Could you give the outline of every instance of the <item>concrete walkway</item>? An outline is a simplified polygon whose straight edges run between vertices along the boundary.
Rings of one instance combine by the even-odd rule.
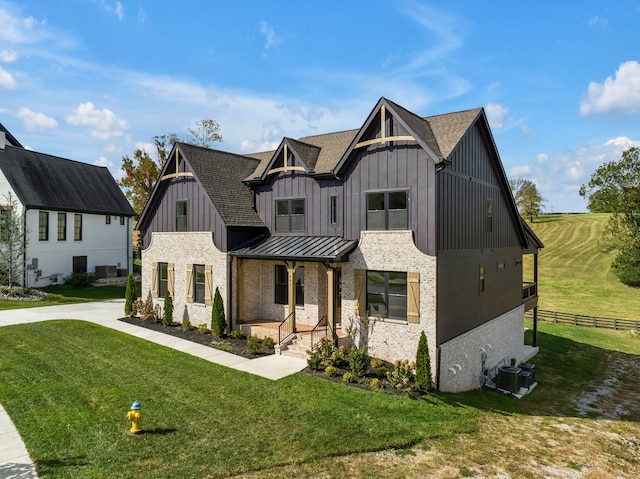
[[[83,320],[97,324],[198,357],[207,361],[273,380],[277,380],[300,371],[306,367],[306,360],[278,355],[267,356],[251,360],[203,345],[116,320],[124,314],[124,299],[88,303],[10,310],[0,312],[0,327],[9,325],[30,323],[56,319],[72,319]],[[0,479],[30,479],[38,477],[25,446],[7,413],[0,404]]]

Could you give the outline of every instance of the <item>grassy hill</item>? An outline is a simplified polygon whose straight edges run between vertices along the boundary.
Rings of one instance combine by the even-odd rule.
[[[602,254],[597,241],[610,215],[604,214],[585,214],[581,215],[546,215],[529,224],[545,245],[539,256],[539,309],[571,313],[630,319],[640,319],[640,288],[632,288],[622,284],[612,272],[610,266],[613,256]],[[530,267],[530,263],[525,263],[525,267]]]

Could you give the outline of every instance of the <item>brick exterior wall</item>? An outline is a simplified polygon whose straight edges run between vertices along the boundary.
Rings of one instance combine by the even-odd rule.
[[[211,307],[200,303],[187,303],[186,278],[187,264],[199,264],[212,265],[213,269],[212,284],[212,299],[218,286],[223,300],[227,322],[229,322],[229,312],[227,278],[227,267],[229,260],[229,255],[217,249],[213,242],[213,236],[211,232],[153,232],[149,248],[142,250],[142,299],[150,298],[152,294],[151,287],[152,262],[159,262],[173,263],[175,277],[173,302],[174,306],[174,321],[180,322],[184,319],[188,319],[192,325],[206,323],[210,328],[211,314]],[[153,301],[162,308],[164,303],[164,298],[158,298]]]
[[[242,260],[242,265],[243,297],[238,299],[242,302],[242,317],[239,321],[246,322],[258,320],[282,321],[289,315],[288,306],[275,303],[275,264],[285,265],[283,262],[260,260]],[[313,262],[297,262],[295,266],[304,266],[304,306],[296,306],[296,322],[299,330],[301,325],[313,327],[323,315],[327,314],[327,276],[324,264]],[[237,276],[237,268],[234,268],[234,281]]]
[[[352,322],[357,326],[361,320],[354,315],[354,269],[420,273],[420,323],[385,319],[376,319],[373,327],[373,331],[368,341],[369,355],[390,361],[406,359],[415,361],[420,334],[424,330],[428,341],[432,371],[436,371],[436,258],[423,253],[415,247],[412,231],[362,231],[358,247],[350,256],[350,261],[342,267],[342,327],[344,332]]]
[[[520,306],[441,345],[440,360],[439,389],[445,392],[462,392],[480,387],[480,375],[482,371],[481,355],[483,350],[487,353],[486,367],[493,367],[503,363],[510,366],[511,358],[515,358],[518,363],[522,360],[524,348],[524,329],[523,325],[524,313],[524,306]]]

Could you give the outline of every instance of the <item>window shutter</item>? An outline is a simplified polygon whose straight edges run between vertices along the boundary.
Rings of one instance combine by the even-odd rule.
[[[407,321],[411,323],[420,323],[420,272],[407,272]]]
[[[212,296],[212,265],[205,265],[205,284],[204,299],[206,305],[213,305]]]
[[[151,293],[153,298],[157,298],[158,296],[158,263],[156,262],[152,262],[151,265]]]
[[[186,275],[186,297],[187,303],[193,303],[193,264],[187,264]]]
[[[168,271],[167,290],[172,298],[175,298],[174,291],[175,278],[174,273],[174,264],[172,263],[168,263]]]
[[[361,269],[355,269],[354,272],[354,314],[357,316],[364,316],[366,308],[365,289],[365,271]]]

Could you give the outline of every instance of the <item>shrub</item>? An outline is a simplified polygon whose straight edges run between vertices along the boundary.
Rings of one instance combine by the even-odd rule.
[[[133,303],[132,308],[132,313],[138,315],[142,321],[146,321],[158,318],[157,317],[156,310],[154,309],[153,300],[149,298],[146,300],[138,299]]]
[[[333,366],[329,365],[324,370],[325,374],[330,377],[334,377],[337,373],[337,368]]]
[[[384,361],[382,359],[376,358],[371,358],[370,361],[370,366],[377,369],[378,368],[382,367],[384,365]]]
[[[376,369],[376,374],[378,378],[382,379],[387,378],[389,372],[387,367],[383,366],[380,366],[380,367]]]
[[[209,331],[206,323],[200,323],[197,328],[198,333],[201,334],[205,334]]]
[[[623,283],[629,286],[636,287],[640,286],[640,251],[625,251],[617,255],[611,265],[614,273],[619,279]]]
[[[181,323],[181,329],[186,332],[186,331],[190,330],[191,326],[190,320],[186,319],[182,319],[184,320]]]
[[[64,284],[72,286],[78,288],[86,288],[91,287],[95,280],[93,274],[85,272],[80,273],[74,273],[64,278]]]
[[[363,377],[367,372],[369,365],[369,358],[365,350],[357,348],[359,349],[352,349],[349,351],[348,358],[349,366],[353,374],[358,377]]]
[[[230,332],[230,336],[233,338],[239,339],[243,339],[246,337],[246,333],[244,331],[240,330],[233,330]]]
[[[407,392],[411,392],[416,384],[412,382],[414,376],[413,371],[416,365],[406,360],[396,361],[394,364],[394,371],[388,374],[388,380],[393,388]]]
[[[211,318],[211,331],[212,335],[219,337],[224,337],[226,334],[226,330],[227,326],[225,317],[223,301],[219,291],[219,287],[216,287],[213,304]]]
[[[310,369],[315,370],[326,368],[329,365],[337,367],[343,366],[346,362],[343,347],[338,348],[333,344],[332,339],[328,337],[323,337],[318,343],[314,345],[312,351],[308,351],[310,356],[307,362]]]
[[[248,336],[247,337],[247,344],[248,352],[253,355],[257,354],[259,352],[260,348],[260,344],[258,340],[257,336],[250,335]]]
[[[379,378],[372,378],[369,385],[372,390],[377,391],[381,390],[383,387],[383,385]]]
[[[416,358],[415,369],[415,378],[416,386],[423,391],[429,391],[432,387],[432,380],[431,369],[428,346],[427,339],[424,331],[422,331],[419,341]]]
[[[164,298],[164,306],[162,321],[163,325],[168,326],[173,322],[173,300],[171,295],[167,289]]]
[[[137,289],[135,279],[132,273],[129,273],[126,287],[125,296],[125,309],[124,311],[127,316],[133,316],[134,312],[133,307],[134,302],[137,300]]]
[[[273,339],[273,338],[266,336],[262,341],[262,347],[267,349],[271,349],[274,348],[275,344],[275,342]]]
[[[356,381],[356,379],[357,379],[353,373],[349,372],[345,372],[343,375],[343,381],[348,383],[352,383]]]

